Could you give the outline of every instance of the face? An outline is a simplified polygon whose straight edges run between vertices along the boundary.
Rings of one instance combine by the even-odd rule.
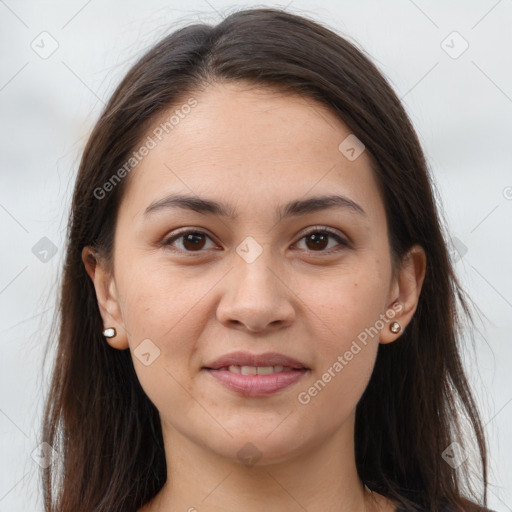
[[[140,384],[159,411],[164,432],[233,461],[240,460],[243,446],[256,450],[261,463],[281,460],[307,452],[342,430],[348,424],[371,375],[379,343],[393,342],[399,335],[391,333],[388,326],[397,319],[404,328],[415,307],[417,281],[414,270],[393,274],[385,212],[366,150],[354,159],[352,153],[338,148],[351,132],[330,110],[315,101],[239,84],[219,84],[193,96],[198,102],[161,141],[155,133],[162,119],[146,134],[157,143],[130,174],[117,219],[112,276],[96,271],[95,283],[106,327],[114,324],[119,334],[109,342],[118,349],[130,349]],[[242,359],[220,362],[217,367],[232,365],[231,370],[214,369],[216,359],[243,351]],[[293,359],[301,369],[288,369],[280,356]],[[278,353],[277,359],[250,359],[267,353]],[[165,200],[179,195],[191,198],[188,202]],[[161,118],[168,119],[177,106]]]

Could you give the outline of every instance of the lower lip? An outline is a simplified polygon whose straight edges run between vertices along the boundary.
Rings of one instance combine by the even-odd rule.
[[[205,370],[227,388],[245,396],[267,396],[277,392],[299,381],[307,371],[307,369],[300,369],[265,375],[246,375],[233,373],[227,370],[219,370],[207,369]]]

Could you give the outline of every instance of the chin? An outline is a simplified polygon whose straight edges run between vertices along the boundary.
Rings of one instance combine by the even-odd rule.
[[[297,435],[296,439],[290,436],[289,432],[283,431],[280,435],[267,429],[266,431],[260,434],[253,433],[236,435],[234,432],[230,431],[233,436],[227,443],[225,437],[217,443],[212,444],[212,439],[209,439],[207,446],[218,455],[230,462],[234,462],[247,467],[271,465],[281,463],[290,460],[304,452],[307,448],[304,444],[304,437]]]

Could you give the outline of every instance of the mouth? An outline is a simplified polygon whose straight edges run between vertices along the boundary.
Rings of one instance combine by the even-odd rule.
[[[224,387],[238,394],[252,397],[272,395],[298,382],[310,369],[301,362],[278,353],[268,353],[259,355],[239,352],[230,354],[202,368],[208,374]]]
[[[293,368],[279,365],[273,366],[248,366],[230,365],[225,367],[217,368],[207,368],[205,369],[216,371],[228,371],[235,374],[248,375],[267,375],[304,369],[305,370],[307,368]]]

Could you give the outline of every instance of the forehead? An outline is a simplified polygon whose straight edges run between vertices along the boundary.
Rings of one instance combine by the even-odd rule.
[[[150,202],[174,192],[220,198],[242,212],[245,206],[253,212],[255,207],[262,209],[270,203],[277,205],[304,196],[339,192],[363,202],[382,213],[378,189],[372,169],[370,156],[365,150],[354,160],[348,159],[340,149],[340,145],[351,135],[351,130],[328,107],[307,97],[237,82],[216,84],[204,90],[183,98],[160,116],[144,136],[145,141],[151,140],[152,147],[130,174],[121,208],[132,210],[132,216],[142,215]]]

